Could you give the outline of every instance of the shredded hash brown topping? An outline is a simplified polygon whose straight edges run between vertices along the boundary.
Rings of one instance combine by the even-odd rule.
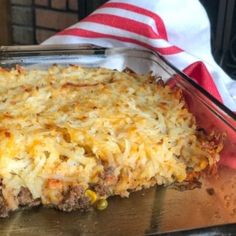
[[[46,70],[32,69],[25,69],[19,66],[9,70],[0,68],[0,176],[1,180],[0,197],[0,210],[3,216],[6,210],[13,210],[22,205],[39,204],[52,205],[62,210],[86,209],[88,205],[112,195],[128,196],[130,192],[155,185],[166,185],[187,180],[207,168],[214,166],[219,159],[219,153],[222,148],[221,142],[197,130],[195,118],[188,110],[180,89],[172,89],[160,82],[158,84],[150,74],[138,75],[131,71],[122,72],[103,68],[86,68],[75,66],[62,67],[55,65]]]

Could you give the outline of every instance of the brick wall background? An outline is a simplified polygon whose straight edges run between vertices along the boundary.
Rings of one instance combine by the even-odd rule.
[[[23,45],[24,44],[36,44],[40,43],[52,35],[61,30],[77,22],[79,18],[78,4],[78,0],[11,0],[11,12],[12,38],[13,44]]]
[[[79,18],[78,15],[79,15],[78,10],[78,0],[36,0],[34,1],[35,9],[35,17],[36,33],[35,31],[36,42],[39,43],[57,32],[77,22]]]
[[[11,0],[11,14],[12,38],[13,44],[31,44],[35,43],[34,36],[34,31],[33,27],[34,21],[32,4],[32,0]]]

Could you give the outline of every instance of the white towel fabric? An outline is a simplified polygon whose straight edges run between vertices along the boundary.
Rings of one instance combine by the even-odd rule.
[[[232,80],[216,63],[211,53],[210,38],[210,24],[206,12],[198,0],[110,0],[86,18],[45,41],[44,44],[60,44],[89,43],[105,47],[125,47],[148,48],[159,52],[169,61],[179,69],[182,70],[195,80],[209,92],[233,111],[236,111],[236,81]]]

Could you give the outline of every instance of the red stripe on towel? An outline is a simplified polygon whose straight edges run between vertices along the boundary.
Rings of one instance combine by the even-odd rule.
[[[77,28],[70,28],[58,33],[57,35],[66,35],[82,37],[89,38],[101,38],[112,39],[117,40],[123,42],[131,43],[154,50],[158,52],[163,55],[169,55],[178,53],[182,52],[182,49],[179,48],[174,46],[158,48],[159,47],[154,47],[150,45],[147,43],[142,42],[136,39],[125,37],[108,34],[100,33],[88,30]]]
[[[102,8],[107,8],[107,7],[111,8],[115,8],[122,9],[130,11],[144,15],[150,17],[156,22],[156,26],[158,31],[161,38],[168,40],[167,33],[163,20],[156,14],[155,13],[143,8],[130,4],[125,3],[121,3],[117,2],[118,3],[113,2],[109,2],[99,7]]]

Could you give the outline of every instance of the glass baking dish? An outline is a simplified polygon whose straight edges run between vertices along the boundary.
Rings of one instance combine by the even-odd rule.
[[[50,235],[54,234],[73,235],[153,235],[168,232],[173,232],[236,223],[236,164],[235,169],[220,165],[218,176],[206,176],[201,179],[202,187],[186,191],[179,191],[172,187],[156,187],[134,193],[126,200],[119,197],[114,197],[109,200],[109,206],[107,210],[100,212],[94,211],[83,213],[76,212],[66,213],[40,207],[14,213],[7,219],[0,219],[0,235]],[[184,74],[179,71],[154,52],[144,50],[117,48],[113,49],[101,48],[90,45],[51,45],[49,46],[13,46],[0,48],[0,66],[7,68],[13,67],[17,64],[30,68],[46,68],[54,64],[66,65],[76,64],[88,67],[104,67],[113,69],[122,70],[127,67],[138,73],[146,73],[152,71],[153,75],[161,76],[164,81],[172,86],[181,88],[186,99],[189,109],[195,116],[199,126],[209,132],[214,131],[226,134],[224,146],[221,157],[226,163],[229,158],[236,158],[236,115],[218,101]]]

